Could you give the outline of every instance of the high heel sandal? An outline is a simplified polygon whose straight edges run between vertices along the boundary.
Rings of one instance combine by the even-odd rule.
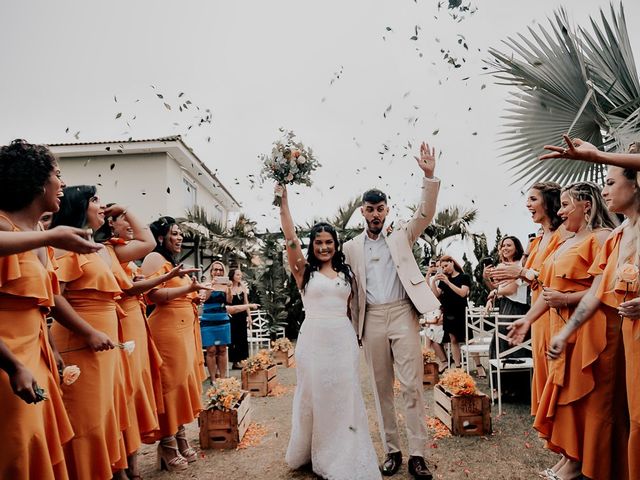
[[[180,453],[177,447],[172,445],[171,443],[162,439],[158,445],[157,454],[157,467],[159,470],[176,471],[182,471],[188,469],[188,462]],[[168,456],[168,452],[175,454],[172,456]]]
[[[186,432],[183,425],[181,426],[175,436],[180,453],[185,460],[189,463],[195,462],[197,459],[197,451],[193,447],[189,446],[186,436]],[[182,442],[182,445],[186,445],[184,449],[180,446]]]
[[[477,365],[476,368],[476,374],[478,378],[487,378],[487,374],[485,368],[481,365]]]

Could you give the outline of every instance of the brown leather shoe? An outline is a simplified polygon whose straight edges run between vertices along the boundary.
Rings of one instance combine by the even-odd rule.
[[[432,480],[433,477],[431,472],[429,470],[423,457],[415,456],[410,456],[408,463],[408,469],[409,473],[419,480]]]
[[[392,452],[387,454],[385,460],[380,468],[382,474],[386,476],[391,476],[395,474],[399,469],[402,463],[402,455],[400,451],[396,452]]]

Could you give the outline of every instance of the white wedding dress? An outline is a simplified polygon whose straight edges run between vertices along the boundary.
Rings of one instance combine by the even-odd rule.
[[[333,280],[318,272],[313,272],[302,298],[306,316],[299,333],[295,354],[297,370],[297,383],[293,403],[291,435],[285,459],[290,468],[298,468],[310,462],[315,473],[328,480],[361,480],[380,479],[381,475],[377,465],[377,458],[369,432],[367,415],[361,391],[358,371],[359,365],[359,352],[355,332],[347,315],[347,304],[350,291],[349,285],[342,274]]]

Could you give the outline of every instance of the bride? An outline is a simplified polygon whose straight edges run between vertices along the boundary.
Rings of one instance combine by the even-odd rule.
[[[369,433],[367,416],[358,376],[359,354],[355,331],[348,317],[348,303],[354,284],[350,268],[345,262],[335,229],[327,223],[318,223],[312,228],[306,260],[302,251],[300,242],[296,235],[288,204],[286,187],[276,186],[278,195],[282,194],[280,214],[291,271],[301,292],[306,315],[299,333],[295,355],[297,367],[297,383],[293,403],[291,435],[285,459],[290,468],[298,468],[311,462],[314,473],[328,480],[365,480],[381,478],[377,465],[377,458]]]

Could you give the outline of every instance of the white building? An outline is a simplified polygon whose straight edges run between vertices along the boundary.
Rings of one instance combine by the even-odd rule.
[[[65,183],[69,186],[83,184],[98,186],[98,193],[103,203],[117,203],[129,207],[144,221],[149,223],[162,215],[182,217],[196,205],[205,208],[210,218],[215,219],[224,226],[235,213],[239,212],[240,205],[214,174],[178,136],[157,139],[61,144],[48,145],[52,152],[58,157]]]

